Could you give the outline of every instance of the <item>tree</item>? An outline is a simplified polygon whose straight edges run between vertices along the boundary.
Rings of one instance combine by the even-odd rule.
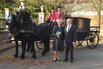
[[[0,0],[0,8],[3,12],[4,8],[5,8],[9,6],[10,6],[10,7],[14,5],[15,1],[16,0]]]
[[[101,8],[102,0],[91,0],[91,1],[93,5],[93,6],[97,12],[97,20],[99,24],[100,27],[101,19]]]

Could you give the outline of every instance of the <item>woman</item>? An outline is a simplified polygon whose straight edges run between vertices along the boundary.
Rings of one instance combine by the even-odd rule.
[[[64,37],[64,30],[62,26],[62,23],[59,19],[57,22],[57,25],[54,26],[53,31],[54,41],[53,45],[54,57],[53,61],[56,62],[57,61],[61,61],[60,58],[60,52],[62,52],[64,47],[63,45],[65,44],[63,43]]]

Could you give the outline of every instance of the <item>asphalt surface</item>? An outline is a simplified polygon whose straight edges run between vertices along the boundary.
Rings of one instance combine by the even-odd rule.
[[[42,56],[41,54],[41,50],[38,50],[36,47],[37,59],[35,60],[31,58],[31,54],[30,53],[26,53],[26,58],[23,60],[22,60],[19,58],[15,58],[11,55],[13,55],[15,51],[15,48],[12,48],[2,52],[1,54],[0,52],[0,69],[103,69],[103,40],[101,40],[99,45],[98,47],[94,49],[90,49],[87,47],[75,47],[74,50],[74,63],[70,63],[69,61],[67,62],[60,61],[56,62],[53,62],[53,53],[52,48],[51,46],[51,50],[46,56]],[[61,55],[61,60],[65,59],[64,58],[64,51]],[[18,51],[20,52],[19,55],[21,52],[21,50]]]

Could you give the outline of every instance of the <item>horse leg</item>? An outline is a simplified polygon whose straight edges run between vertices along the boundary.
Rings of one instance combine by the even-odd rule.
[[[31,48],[30,46],[30,42],[28,42],[27,45],[27,50],[25,51],[29,52]]]
[[[46,46],[46,52],[49,52],[50,50],[50,37],[48,36],[46,43],[47,43]]]
[[[18,58],[18,40],[15,40],[15,46],[16,46],[15,50],[16,48],[14,56],[16,58]]]
[[[44,57],[48,51],[49,53],[50,47],[49,43],[50,44],[49,38],[48,36],[44,41],[44,48],[42,54]]]
[[[32,58],[36,59],[36,54],[34,45],[34,41],[31,41],[31,46],[32,54],[33,52]]]
[[[32,44],[31,41],[28,41],[27,44],[27,50],[25,51],[29,52],[29,50],[31,54],[32,52],[32,46],[31,48]]]
[[[22,41],[22,54],[20,56],[21,59],[24,59],[25,58],[25,54],[26,46],[26,41]]]
[[[50,51],[50,39],[49,34],[45,41],[45,45],[46,49],[45,48],[46,52],[48,52]]]

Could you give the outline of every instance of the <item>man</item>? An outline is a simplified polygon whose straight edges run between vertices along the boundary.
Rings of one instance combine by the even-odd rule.
[[[65,57],[64,62],[69,61],[69,57],[70,57],[70,63],[73,63],[73,48],[75,43],[76,37],[76,31],[75,27],[72,22],[73,22],[73,18],[67,18],[66,21],[66,25],[64,29],[65,33],[65,44],[66,48],[65,53]],[[69,55],[69,54],[70,54],[71,55]]]
[[[20,29],[28,29],[32,23],[31,16],[30,18],[30,13],[28,12],[27,11],[25,8],[20,5],[19,7],[19,11],[17,13],[17,17],[16,21],[22,25],[18,27],[22,28]]]

